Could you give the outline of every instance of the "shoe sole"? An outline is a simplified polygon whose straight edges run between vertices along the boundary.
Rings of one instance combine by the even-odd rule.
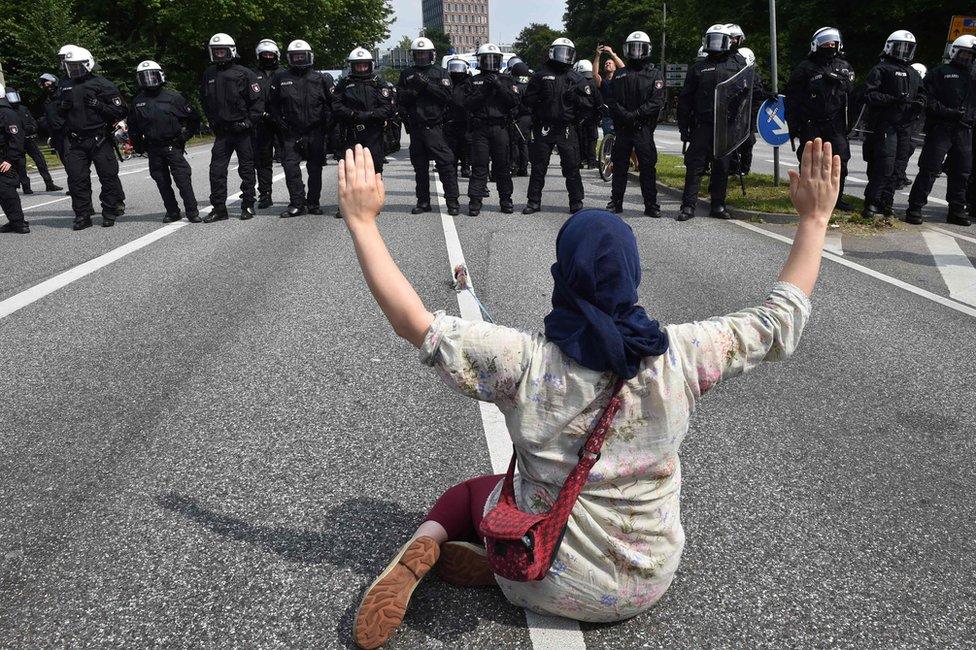
[[[430,537],[421,537],[412,540],[406,544],[385,569],[373,582],[367,590],[355,616],[353,633],[356,644],[365,650],[378,648],[391,638],[402,622],[409,602],[416,587],[437,561],[439,556],[439,545]],[[396,571],[402,566],[405,571]]]
[[[467,587],[497,586],[497,582],[488,562],[486,550],[482,546],[466,542],[451,541],[444,543],[441,547],[440,559],[437,564],[437,573],[442,581],[458,586]]]

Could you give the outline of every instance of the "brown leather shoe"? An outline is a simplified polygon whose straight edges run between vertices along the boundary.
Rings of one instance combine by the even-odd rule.
[[[438,560],[440,553],[438,542],[428,537],[419,537],[408,542],[367,590],[356,614],[353,631],[356,644],[366,650],[378,648],[391,638],[401,623],[413,592],[421,580]]]
[[[440,559],[437,564],[437,573],[442,580],[451,584],[464,587],[496,586],[497,582],[489,564],[485,547],[467,542],[449,541],[442,544]]]

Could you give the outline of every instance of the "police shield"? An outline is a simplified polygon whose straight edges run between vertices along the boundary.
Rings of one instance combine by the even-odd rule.
[[[755,65],[750,65],[716,86],[714,100],[714,136],[713,155],[717,158],[728,156],[748,138],[751,130],[752,114],[752,93],[755,75]]]

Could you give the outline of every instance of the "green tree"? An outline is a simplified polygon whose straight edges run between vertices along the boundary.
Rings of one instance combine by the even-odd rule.
[[[433,29],[426,29],[424,33],[426,37],[431,40],[434,46],[437,57],[441,57],[447,54],[452,46],[449,36],[441,29],[431,28]]]
[[[548,58],[548,50],[553,41],[557,38],[566,36],[566,32],[554,30],[548,24],[532,23],[521,30],[513,46],[516,54],[531,67],[535,69],[539,69]]]

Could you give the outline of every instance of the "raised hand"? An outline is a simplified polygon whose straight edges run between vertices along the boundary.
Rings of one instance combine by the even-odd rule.
[[[811,220],[826,227],[839,195],[841,166],[840,156],[832,155],[832,145],[818,138],[805,144],[799,172],[789,169],[790,183],[790,197],[802,221]]]
[[[340,211],[350,229],[360,226],[374,225],[385,201],[385,190],[381,174],[376,173],[370,151],[357,144],[354,149],[348,149],[338,169],[339,203]]]

